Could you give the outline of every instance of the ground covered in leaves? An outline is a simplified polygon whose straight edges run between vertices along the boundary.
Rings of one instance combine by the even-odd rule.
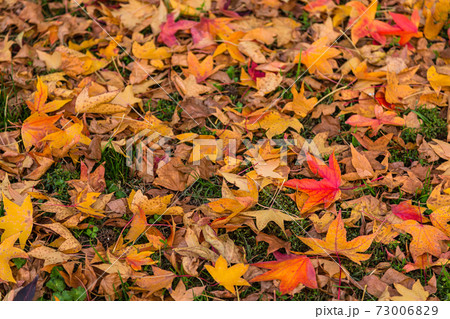
[[[0,0],[0,168],[1,184],[0,237],[0,300],[450,300],[449,248],[450,238],[450,108],[449,0],[314,1],[274,0],[96,0],[30,1]]]

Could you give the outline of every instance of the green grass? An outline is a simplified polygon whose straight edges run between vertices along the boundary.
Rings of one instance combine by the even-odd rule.
[[[266,242],[262,242],[256,243],[256,235],[249,227],[240,228],[229,233],[229,237],[232,239],[235,244],[244,248],[246,257],[248,263],[254,263],[264,261],[273,260],[273,258],[267,255],[267,251],[268,245]]]
[[[67,287],[63,278],[60,272],[64,271],[61,265],[53,268],[48,279],[45,284],[45,286],[47,289],[44,295],[40,300],[55,300],[55,297],[62,301],[82,301],[86,299],[86,293],[85,289],[81,286],[74,288]]]
[[[120,182],[124,185],[128,180],[130,176],[129,169],[126,163],[126,158],[122,154],[118,153],[111,147],[105,147],[102,151],[102,155],[100,163],[104,162],[105,170],[105,179],[109,181],[116,184]]]
[[[422,121],[420,128],[404,128],[401,133],[401,137],[405,143],[409,143],[416,144],[416,140],[419,133],[428,141],[435,139],[445,140],[447,135],[447,124],[443,117],[439,108],[428,109],[421,107],[419,107],[414,110],[410,110],[417,115],[418,119]],[[426,166],[433,164],[423,159],[419,158],[419,151],[416,149],[406,149],[397,145],[393,142],[390,144],[394,146],[390,150],[391,156],[389,159],[390,162],[404,162],[407,166],[417,160],[421,165]],[[410,112],[405,112],[406,114]]]
[[[222,182],[216,175],[209,180],[199,178],[190,188],[188,193],[182,196],[185,197],[191,197],[190,204],[195,205],[200,205],[208,203],[210,201],[207,199],[218,198],[222,198]]]
[[[442,301],[450,301],[450,275],[448,271],[445,267],[442,267],[441,272],[436,278],[437,280],[437,292],[434,294]]]
[[[443,116],[441,116],[441,111],[439,108],[427,109],[423,107],[419,107],[414,110],[410,110],[417,115],[418,119],[422,121],[420,128],[406,128],[402,130],[401,137],[405,143],[416,143],[417,134],[421,134],[425,139],[429,141],[433,139],[438,139],[445,140],[447,133],[447,124]],[[408,110],[405,114],[409,114]]]
[[[17,97],[17,89],[15,85],[14,80],[7,75],[0,75],[0,131],[7,131],[16,130],[19,128],[18,123],[22,122],[30,115],[30,111],[22,99]],[[11,72],[14,72],[12,65],[11,67]]]
[[[81,176],[78,169],[71,171],[67,170],[62,167],[61,163],[59,163],[54,166],[52,166],[42,178],[41,183],[46,191],[50,194],[54,194],[54,197],[64,202],[68,202],[70,200],[70,196],[68,192],[69,188],[67,181],[77,179]]]
[[[180,95],[177,93],[170,95],[168,100],[159,100],[155,103],[149,100],[146,106],[152,113],[156,117],[162,121],[170,122],[171,121],[178,104],[182,100]],[[178,106],[178,115],[181,116],[182,109]]]

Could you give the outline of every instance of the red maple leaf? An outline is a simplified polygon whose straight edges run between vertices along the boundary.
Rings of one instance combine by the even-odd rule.
[[[399,44],[404,45],[408,43],[411,39],[411,38],[415,37],[419,38],[423,36],[422,32],[419,32],[418,29],[420,18],[419,12],[416,8],[412,13],[411,20],[405,16],[400,14],[390,12],[390,14],[396,24],[395,26],[390,26],[389,28],[385,28],[379,31],[380,34],[385,35],[396,35],[400,36]]]
[[[174,18],[174,14],[169,14],[165,23],[161,25],[161,32],[158,38],[158,42],[162,42],[169,47],[174,46],[178,44],[178,42],[175,36],[176,32],[180,30],[184,30],[189,29],[195,26],[198,22],[187,20],[180,20],[175,22]]]
[[[299,190],[309,195],[309,197],[303,205],[301,212],[305,212],[315,206],[323,203],[326,209],[340,196],[341,192],[339,188],[341,184],[341,172],[334,153],[330,157],[328,166],[322,161],[307,153],[306,156],[309,167],[313,173],[318,175],[323,178],[321,181],[310,179],[292,179],[286,182],[283,186]]]

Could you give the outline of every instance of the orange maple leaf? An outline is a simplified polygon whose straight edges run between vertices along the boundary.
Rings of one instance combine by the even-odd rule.
[[[396,112],[390,111],[384,111],[382,106],[376,105],[374,110],[375,118],[370,118],[360,115],[354,115],[349,118],[345,123],[353,126],[366,127],[371,127],[373,131],[371,136],[375,136],[383,125],[392,125],[401,126],[405,125],[405,119],[398,117]]]
[[[53,155],[60,158],[65,157],[78,143],[86,145],[89,145],[91,141],[88,137],[82,134],[84,127],[82,122],[73,116],[72,120],[76,123],[70,124],[70,122],[62,123],[65,130],[60,130],[56,132],[49,134],[40,141],[42,142],[47,141]],[[75,162],[79,157],[71,155]]]
[[[184,71],[186,76],[190,74],[194,75],[198,84],[206,80],[210,76],[218,71],[218,68],[213,67],[214,63],[213,61],[213,57],[211,56],[206,57],[201,63],[197,58],[192,52],[188,52],[188,59],[187,57],[188,65],[188,69]]]
[[[61,116],[61,114],[52,116],[48,116],[44,114],[38,113],[34,113],[24,121],[22,127],[21,132],[22,138],[25,148],[27,151],[33,146],[39,147],[42,145],[41,140],[48,135],[59,130],[53,125]]]
[[[310,74],[317,73],[319,72],[323,74],[333,74],[333,67],[329,60],[342,53],[337,49],[327,46],[327,42],[330,40],[326,37],[323,37],[318,40],[311,44],[311,45],[307,50],[303,51],[295,58],[294,63],[298,63],[299,61],[307,67]]]
[[[46,84],[42,81],[40,77],[38,77],[36,88],[36,92],[34,93],[34,97],[33,102],[29,101],[25,101],[27,105],[32,112],[45,113],[49,113],[55,111],[59,109],[71,100],[56,100],[46,103],[48,96],[48,88]]]
[[[126,262],[130,265],[133,270],[138,271],[142,270],[142,266],[145,265],[151,265],[157,263],[151,259],[150,256],[154,252],[150,251],[139,252],[136,250],[126,256]]]
[[[285,255],[275,252],[274,254],[278,261],[271,261],[252,264],[254,266],[267,269],[271,269],[267,272],[257,276],[249,281],[251,282],[276,280],[281,280],[279,288],[281,293],[284,294],[291,292],[301,283],[310,288],[317,289],[317,284],[315,270],[309,258],[305,256],[291,255]]]
[[[292,179],[287,181],[283,186],[299,190],[309,195],[309,197],[303,206],[301,211],[302,213],[307,211],[313,207],[324,203],[325,208],[329,207],[334,201],[340,197],[341,192],[339,188],[341,184],[341,172],[334,153],[331,155],[328,166],[307,152],[306,156],[309,167],[314,174],[317,174],[324,179],[320,181],[309,179]]]
[[[361,254],[369,248],[376,235],[376,233],[370,235],[360,236],[348,242],[346,238],[347,233],[344,227],[344,223],[342,219],[341,213],[339,213],[336,219],[330,224],[325,240],[310,238],[298,237],[302,242],[313,249],[304,254],[327,256],[331,255],[344,256],[358,264],[362,261],[368,260],[372,254]]]
[[[352,1],[347,3],[346,6],[350,6],[352,9],[350,13],[349,26],[352,26],[351,35],[352,40],[355,44],[362,38],[367,36],[371,37],[378,42],[383,45],[386,43],[386,37],[380,33],[384,30],[388,30],[392,27],[388,24],[374,19],[377,10],[378,2],[379,1],[375,0],[370,3],[368,7],[358,1]]]
[[[410,252],[414,259],[418,258],[417,257],[428,253],[434,256],[438,257],[442,254],[441,241],[446,240],[450,240],[442,231],[437,228],[433,226],[427,225],[423,225],[414,220],[407,220],[400,224],[396,224],[395,227],[396,227],[407,232],[413,236],[413,239],[410,244]]]
[[[291,93],[293,94],[293,101],[286,104],[282,111],[293,111],[297,115],[302,118],[306,116],[314,107],[317,104],[318,100],[316,97],[312,97],[309,99],[306,98],[304,94],[305,91],[304,86],[304,82],[302,82],[301,88],[299,92],[296,91],[294,85],[291,89]]]

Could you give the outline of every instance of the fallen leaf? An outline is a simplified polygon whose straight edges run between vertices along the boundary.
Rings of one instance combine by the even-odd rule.
[[[242,213],[242,215],[256,218],[256,225],[258,230],[262,231],[267,225],[271,221],[277,224],[282,230],[285,233],[284,221],[293,221],[300,220],[300,218],[296,216],[292,216],[275,209],[266,209],[268,210],[249,211]]]
[[[5,211],[5,216],[0,218],[0,228],[4,230],[1,239],[3,241],[12,236],[18,234],[21,249],[25,249],[26,242],[32,231],[33,225],[33,209],[31,199],[29,195],[25,198],[23,202],[20,206],[11,201],[3,194],[3,200]]]
[[[209,265],[205,265],[206,269],[217,282],[224,287],[233,294],[236,294],[235,286],[251,286],[246,280],[240,277],[245,274],[249,266],[240,263],[232,266],[228,268],[226,260],[220,255],[216,262],[214,267]]]
[[[436,257],[440,256],[442,251],[440,243],[444,240],[450,240],[442,231],[437,228],[433,226],[427,225],[423,225],[414,220],[407,220],[398,225],[397,223],[396,227],[409,233],[414,237],[410,244],[410,251],[413,257],[416,258],[421,255],[428,253]]]
[[[362,261],[368,260],[372,254],[361,254],[369,248],[376,234],[360,236],[348,242],[346,238],[347,234],[340,212],[336,219],[331,224],[324,240],[313,238],[298,237],[302,242],[313,249],[305,253],[311,255],[329,256],[330,255],[344,256],[358,264]]]
[[[401,295],[402,296],[395,296],[391,297],[392,302],[393,301],[426,301],[429,295],[429,292],[425,291],[419,280],[417,280],[414,284],[412,288],[413,289],[409,289],[400,284],[398,284],[394,283],[394,285],[397,290]]]
[[[324,179],[320,181],[309,179],[291,179],[284,183],[283,186],[295,189],[305,193],[309,196],[302,208],[301,212],[305,212],[320,204],[324,204],[325,208],[329,207],[332,203],[340,197],[341,192],[339,188],[341,184],[341,174],[340,169],[335,157],[334,153],[331,155],[328,166],[307,152],[307,159],[308,165],[312,172],[318,175]]]
[[[14,243],[16,242],[19,237],[18,233],[4,239],[0,245],[0,279],[4,281],[16,283],[13,277],[11,269],[9,265],[9,261],[14,258],[28,258],[28,255],[22,250],[14,247]]]
[[[267,281],[276,279],[281,280],[279,289],[282,294],[288,293],[294,290],[299,284],[303,284],[307,287],[314,289],[318,287],[317,284],[315,270],[309,258],[305,256],[285,255],[277,254],[277,261],[271,261],[252,264],[254,266],[271,270],[250,280],[250,282]]]

